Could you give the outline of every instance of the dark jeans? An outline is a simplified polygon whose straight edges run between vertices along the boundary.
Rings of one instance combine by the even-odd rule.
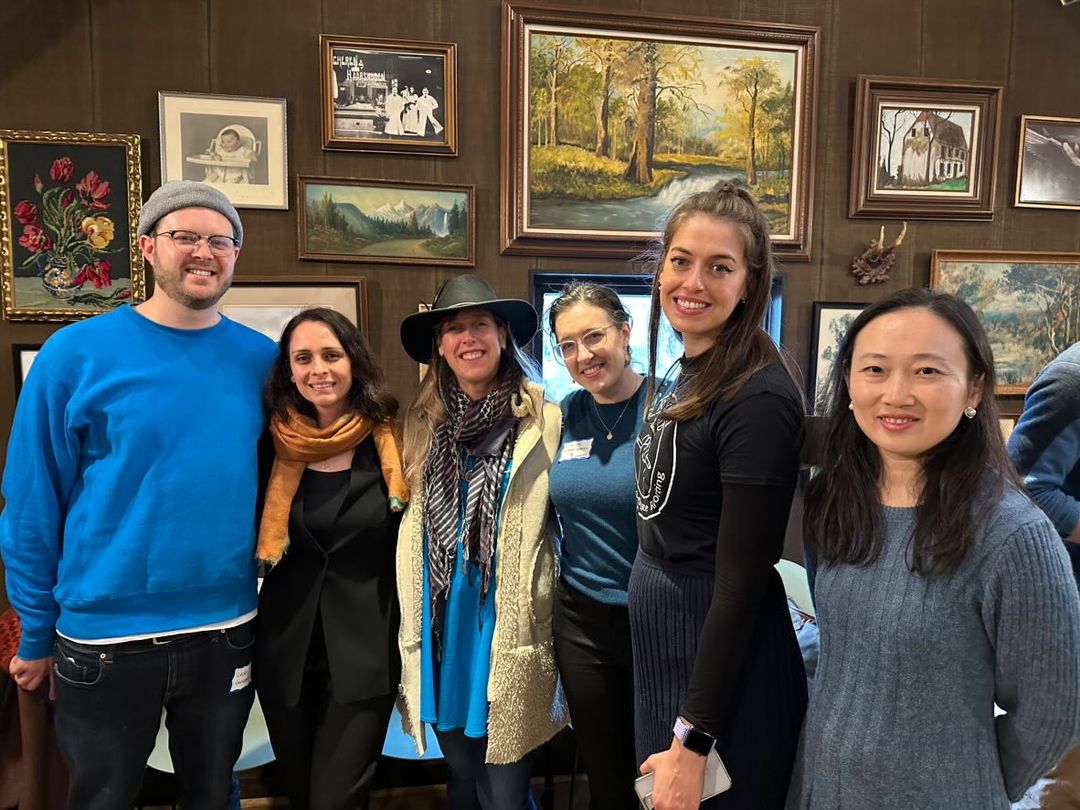
[[[368,807],[377,762],[381,753],[394,702],[394,695],[390,694],[342,705],[334,699],[328,669],[305,672],[299,701],[295,707],[273,702],[260,696],[271,742],[289,798],[289,806],[295,810],[351,810]]]
[[[56,638],[53,668],[56,704],[56,730],[61,751],[70,771],[69,810],[130,810],[139,792],[146,764],[160,726],[162,709],[166,710],[170,754],[180,787],[180,807],[193,810],[219,810],[228,806],[233,766],[241,752],[242,734],[254,696],[250,676],[255,622],[247,622],[239,627],[96,647]]]
[[[462,729],[435,732],[448,768],[448,797],[451,810],[537,810],[531,789],[532,757],[531,753],[514,763],[505,765],[485,764],[487,738],[467,738]]]
[[[594,810],[632,809],[639,806],[632,784],[638,773],[634,744],[633,713],[633,662],[628,607],[597,602],[560,580],[554,611],[554,639],[558,666],[567,700],[574,732],[589,782],[590,807]]]

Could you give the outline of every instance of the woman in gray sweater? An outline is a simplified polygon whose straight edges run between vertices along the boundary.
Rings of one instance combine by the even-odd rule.
[[[1027,498],[1005,456],[994,398],[993,357],[987,338],[972,309],[954,297],[927,290],[907,290],[865,308],[843,340],[831,378],[829,422],[821,472],[812,480],[806,502],[807,551],[818,561],[814,585],[822,649],[787,803],[788,808],[940,808],[949,810],[1006,808],[1055,763],[1080,729],[1080,601],[1061,542],[1048,519]],[[994,703],[1007,713],[995,719]]]

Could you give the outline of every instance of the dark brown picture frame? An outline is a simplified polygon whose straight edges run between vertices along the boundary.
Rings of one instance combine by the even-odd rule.
[[[621,207],[622,203],[633,202],[620,193],[603,197],[604,204],[614,203],[609,222],[573,225],[558,212],[553,225],[533,215],[533,197],[547,195],[542,204],[562,199],[564,192],[549,194],[530,163],[535,116],[530,117],[530,37],[570,38],[576,48],[597,40],[636,47],[647,53],[650,46],[695,49],[700,53],[688,55],[685,62],[715,58],[704,51],[723,51],[730,60],[775,57],[793,77],[790,99],[792,117],[788,167],[775,173],[787,187],[779,203],[785,206],[786,233],[774,228],[773,246],[780,261],[809,261],[811,239],[814,175],[814,153],[820,29],[816,27],[651,13],[519,4],[502,0],[502,118],[501,145],[500,246],[503,253],[578,257],[631,258],[641,253],[655,233],[657,217]],[[587,213],[594,191],[609,183],[585,176],[584,185],[571,192],[573,206]],[[684,153],[689,160],[649,169],[670,169],[689,178],[701,162],[698,153]],[[712,91],[687,81],[683,93],[698,110]],[[711,164],[721,176],[738,176],[738,168],[719,164],[725,159],[718,153]],[[601,168],[595,178],[614,177],[607,169]],[[560,147],[558,125],[550,146]],[[659,191],[651,186],[647,198],[659,198]],[[569,188],[554,181],[551,188]],[[768,195],[758,193],[767,206]],[[724,109],[734,109],[734,100]],[[752,152],[742,144],[746,156]]]
[[[455,43],[432,42],[321,34],[319,38],[321,119],[324,149],[457,156],[457,47]],[[418,131],[402,125],[403,117],[426,87],[435,104],[433,109],[421,102],[416,110]],[[390,109],[388,102],[396,87],[401,97],[410,84],[416,91],[403,101],[401,110]],[[349,94],[349,103],[345,104],[341,93]],[[391,125],[396,110],[398,124]],[[334,63],[349,60],[348,65]],[[355,126],[355,135],[349,132]]]
[[[867,75],[857,77],[849,216],[855,218],[895,218],[931,220],[990,220],[993,216],[1001,110],[1002,86],[987,82]]]

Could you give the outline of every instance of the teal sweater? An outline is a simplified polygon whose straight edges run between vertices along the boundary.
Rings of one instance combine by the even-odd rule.
[[[43,347],[19,396],[2,484],[6,506],[0,517],[0,551],[5,565],[8,596],[23,625],[19,657],[38,660],[50,654],[55,630],[71,638],[92,639],[163,632],[232,619],[256,608],[254,545],[257,477],[256,445],[264,424],[261,387],[276,350],[270,340],[226,318],[207,330],[181,330],[160,326],[127,306],[59,330]]]

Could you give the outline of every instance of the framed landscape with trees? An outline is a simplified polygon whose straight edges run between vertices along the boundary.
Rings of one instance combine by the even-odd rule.
[[[654,15],[634,12],[600,12],[503,2],[503,28],[501,245],[503,252],[571,256],[633,257],[642,251],[666,215],[682,198],[727,179],[748,185],[771,221],[775,251],[781,260],[808,261],[812,214],[813,150],[819,31],[816,27]]]
[[[950,250],[933,250],[930,281],[932,288],[958,296],[974,309],[987,332],[994,355],[998,394],[1023,394],[1048,362],[1080,338],[1080,253]]]

